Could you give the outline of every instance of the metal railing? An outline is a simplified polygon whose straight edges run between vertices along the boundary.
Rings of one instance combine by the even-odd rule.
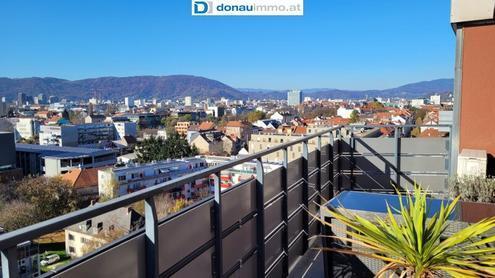
[[[343,189],[341,178],[346,175],[342,158],[346,157],[343,150],[345,144],[340,132],[342,128],[358,129],[362,126],[338,126],[333,128],[306,136],[239,159],[200,171],[102,203],[11,232],[0,236],[0,250],[3,277],[18,277],[17,254],[16,248],[19,244],[65,228],[122,207],[129,206],[139,201],[145,201],[145,227],[118,240],[84,257],[75,260],[68,265],[46,274],[48,276],[62,276],[93,260],[99,260],[105,255],[132,241],[144,243],[144,259],[140,258],[134,274],[141,277],[167,277],[175,274],[190,263],[211,251],[211,276],[216,277],[228,276],[242,269],[255,269],[251,276],[263,277],[275,271],[283,276],[288,276],[290,267],[294,264],[293,252],[302,255],[308,250],[308,239],[311,234],[319,233],[318,221],[310,220],[306,210],[318,209],[312,203],[322,204],[324,198],[331,198],[335,191]],[[166,267],[164,265],[164,251],[168,246],[160,241],[164,239],[160,234],[168,229],[183,217],[190,217],[194,211],[204,210],[203,206],[209,206],[210,210],[212,238],[199,246],[195,246],[192,251]],[[158,220],[154,197],[159,194],[199,179],[214,176],[214,195],[178,213]],[[255,225],[255,246],[247,251],[232,265],[226,264],[224,253],[231,247],[224,244],[227,239],[239,229],[251,225]],[[221,171],[252,160],[256,160],[256,178],[242,183],[222,192],[220,176]],[[250,195],[239,195],[247,202],[254,201],[254,210],[244,215],[233,215],[236,220],[233,224],[224,220],[227,215],[223,204],[229,194],[233,195],[236,190],[251,190],[255,191]],[[283,167],[273,173],[264,174],[262,157],[278,151],[283,151]],[[351,168],[347,168],[352,176],[357,163],[354,162],[357,138],[351,132],[350,141]],[[302,143],[302,158],[289,163],[288,148]],[[271,219],[274,210],[269,207],[276,207],[280,209],[280,215],[275,223],[265,222],[265,214],[269,212]],[[280,247],[280,252],[274,255],[268,256],[265,249],[267,245],[273,245],[274,240]],[[400,144],[395,153],[396,159],[395,172],[401,177],[400,162]],[[309,154],[308,141],[316,139],[316,150]],[[397,130],[416,126],[371,126],[374,127],[393,127]],[[322,137],[329,138],[329,144],[322,147]],[[245,266],[253,261],[251,257],[255,257],[256,262],[252,268]],[[134,275],[125,272],[122,277]],[[397,135],[394,140],[399,141],[401,136]],[[92,269],[92,271],[103,271],[103,269]],[[322,160],[324,151],[326,159]],[[196,229],[193,225],[188,229]],[[270,178],[276,181],[266,181]],[[229,203],[233,197],[229,196]]]

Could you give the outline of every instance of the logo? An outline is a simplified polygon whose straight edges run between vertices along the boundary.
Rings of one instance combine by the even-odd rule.
[[[193,1],[193,15],[196,14],[202,14],[211,13],[212,11],[212,9],[210,9],[210,6],[214,6],[212,2],[198,1]]]
[[[192,15],[195,16],[304,16],[304,0],[192,0]]]

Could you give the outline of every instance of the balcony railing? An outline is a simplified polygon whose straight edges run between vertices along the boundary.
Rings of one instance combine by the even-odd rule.
[[[145,227],[45,275],[51,277],[220,277],[234,275],[238,277],[285,277],[289,275],[299,258],[308,251],[312,243],[309,238],[320,233],[320,224],[309,217],[307,210],[316,213],[319,205],[333,196],[336,191],[348,190],[392,191],[394,186],[405,190],[416,180],[425,184],[432,192],[445,193],[450,163],[450,138],[404,138],[404,134],[414,126],[381,126],[395,128],[395,138],[362,138],[351,132],[349,137],[344,138],[341,134],[342,129],[357,130],[367,126],[339,126],[270,148],[264,151],[197,172],[137,192],[8,233],[0,236],[1,261],[3,277],[18,277],[17,245],[122,207],[144,200],[145,204]],[[158,220],[154,200],[155,196],[199,179],[213,175],[215,182],[215,194],[179,212]],[[225,191],[221,190],[220,172],[238,165],[256,160],[256,177],[241,183]],[[265,174],[263,170],[263,157],[278,151],[283,151],[283,167]],[[302,145],[301,158],[288,162],[288,147]],[[316,140],[316,150],[309,153],[308,140]],[[449,126],[426,126],[436,128]],[[329,143],[322,146],[322,140]]]

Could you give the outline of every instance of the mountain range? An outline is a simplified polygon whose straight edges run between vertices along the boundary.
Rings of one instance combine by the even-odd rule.
[[[10,99],[15,99],[18,92],[22,92],[28,95],[35,96],[39,94],[52,95],[71,100],[86,99],[95,96],[100,96],[106,99],[122,99],[126,96],[131,96],[135,98],[142,98],[175,99],[190,96],[196,99],[215,98],[223,97],[233,99],[285,99],[287,90],[249,89],[245,88],[237,89],[218,81],[202,77],[186,75],[172,75],[170,76],[144,76],[122,77],[104,77],[71,81],[63,79],[48,77],[42,78],[38,77],[24,78],[0,78],[0,96],[4,96]],[[330,98],[357,99],[367,97],[400,97],[407,98],[426,97],[434,93],[445,94],[453,92],[453,79],[439,79],[408,84],[399,87],[382,90],[350,90],[323,88],[303,90],[303,95],[315,98]]]

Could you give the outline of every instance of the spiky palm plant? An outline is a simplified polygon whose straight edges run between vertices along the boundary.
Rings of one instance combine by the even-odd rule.
[[[340,248],[323,248],[328,251],[368,257],[383,261],[385,265],[375,276],[382,277],[388,274],[396,274],[402,277],[415,277],[420,278],[441,277],[447,274],[454,277],[495,277],[495,217],[483,220],[467,227],[445,238],[445,232],[449,225],[449,220],[455,211],[458,198],[446,204],[442,203],[439,211],[428,219],[428,211],[427,194],[417,186],[413,194],[408,196],[403,203],[400,192],[398,197],[400,204],[400,208],[393,208],[387,204],[387,215],[383,218],[377,217],[371,221],[351,212],[342,209],[332,210],[322,207],[330,215],[350,228],[343,232],[345,236],[329,236],[346,244],[352,244],[352,249]],[[337,229],[333,225],[317,217],[322,224]]]

